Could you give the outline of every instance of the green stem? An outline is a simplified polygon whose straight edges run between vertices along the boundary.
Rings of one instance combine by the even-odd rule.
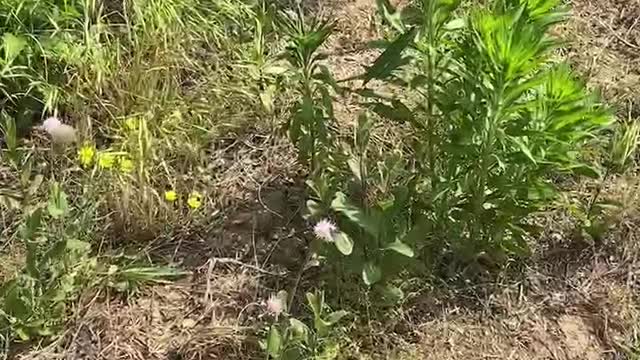
[[[436,126],[433,112],[434,94],[434,88],[433,84],[434,80],[434,57],[431,50],[435,48],[435,40],[432,14],[434,13],[435,1],[429,1],[429,11],[427,15],[427,42],[428,46],[426,56],[427,54],[427,125],[426,123],[429,169],[432,187],[432,191],[435,191],[437,184],[437,176],[435,166],[436,161],[435,154],[435,128]]]
[[[487,186],[488,178],[489,166],[495,138],[495,134],[496,128],[501,116],[502,110],[502,99],[504,91],[504,83],[501,75],[496,85],[497,89],[490,108],[490,114],[485,119],[484,133],[481,158],[479,179],[475,193],[475,201],[474,208],[475,216],[472,237],[475,241],[480,234],[484,241],[484,235],[481,230],[481,219],[482,211],[485,200],[485,190]]]
[[[593,208],[597,201],[608,178],[610,174],[610,167],[606,167],[605,173],[602,180],[593,196],[592,200],[590,202],[587,213],[587,219],[590,219],[592,212]]]
[[[304,70],[304,96],[306,100],[312,107],[312,118],[310,123],[304,124],[308,128],[310,139],[310,171],[312,175],[315,175],[316,167],[316,156],[315,152],[316,138],[317,134],[316,133],[315,115],[313,107],[313,92],[311,86],[312,81],[311,74],[310,64],[306,64]]]

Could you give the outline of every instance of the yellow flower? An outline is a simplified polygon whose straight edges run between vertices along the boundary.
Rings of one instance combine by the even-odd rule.
[[[187,201],[188,206],[194,209],[201,207],[202,203],[202,196],[199,192],[195,191],[193,191],[189,196],[188,200]]]
[[[125,129],[129,131],[133,131],[137,129],[138,125],[138,119],[134,117],[130,118],[127,118],[124,123]]]
[[[177,193],[173,190],[167,190],[169,191],[165,191],[164,196],[165,200],[169,202],[173,202],[177,200]]]
[[[124,173],[130,173],[133,171],[134,165],[133,161],[127,158],[123,158],[121,159],[120,160],[120,171]]]
[[[116,158],[112,153],[107,152],[103,152],[98,155],[98,166],[103,169],[108,169],[112,168],[115,162]]]
[[[93,161],[95,154],[95,150],[92,145],[91,145],[87,143],[82,146],[78,152],[79,161],[80,163],[83,167],[87,167],[91,165]]]

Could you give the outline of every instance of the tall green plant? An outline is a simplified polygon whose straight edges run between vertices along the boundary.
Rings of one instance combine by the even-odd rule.
[[[331,148],[331,134],[329,128],[334,119],[332,100],[330,90],[334,83],[327,68],[319,62],[325,57],[318,50],[331,34],[334,24],[326,20],[306,19],[299,5],[296,12],[282,12],[280,19],[281,27],[290,40],[286,50],[286,58],[295,71],[295,81],[300,100],[291,109],[291,116],[285,127],[291,141],[297,146],[300,160],[309,165],[313,175],[317,169],[319,165],[329,157]]]
[[[452,252],[462,263],[500,262],[509,256],[526,254],[528,250],[526,239],[531,229],[526,220],[527,216],[550,202],[557,193],[549,175],[560,173],[597,176],[598,172],[581,157],[581,148],[613,119],[610,115],[571,73],[568,66],[554,62],[551,55],[557,42],[547,34],[550,27],[564,19],[565,14],[558,1],[511,0],[495,1],[488,8],[474,9],[469,16],[455,18],[453,14],[458,2],[451,0],[422,0],[416,7],[418,16],[404,17],[401,28],[407,29],[394,40],[364,75],[364,81],[376,78],[388,83],[403,84],[403,96],[369,98],[371,108],[384,117],[408,124],[413,141],[406,144],[415,159],[412,168],[415,178],[410,192],[418,213],[425,215],[433,225],[433,232],[423,236],[431,257],[443,250]]]

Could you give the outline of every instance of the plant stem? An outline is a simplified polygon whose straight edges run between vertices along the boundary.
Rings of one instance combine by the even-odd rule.
[[[435,48],[434,39],[434,31],[435,33],[432,14],[434,13],[435,1],[429,1],[429,11],[427,17],[427,40],[428,46],[426,54],[427,58],[427,125],[426,123],[429,168],[432,190],[435,191],[437,184],[437,176],[435,166],[436,159],[435,156],[435,128],[436,126],[433,112],[434,94],[434,88],[433,84],[434,80],[434,57],[431,51]]]
[[[504,91],[504,83],[502,74],[500,74],[496,86],[496,93],[493,99],[489,112],[485,118],[484,134],[483,139],[479,179],[474,195],[475,199],[474,209],[475,215],[472,238],[476,240],[479,235],[484,239],[484,235],[481,230],[481,215],[485,200],[485,190],[487,186],[490,158],[493,151],[493,145],[495,137],[495,130],[500,119],[502,108],[502,99]]]
[[[316,134],[316,123],[315,113],[313,107],[313,101],[311,83],[312,82],[310,64],[306,64],[303,71],[304,81],[304,93],[305,101],[311,105],[312,116],[311,123],[305,124],[308,128],[310,139],[310,171],[312,175],[315,175],[316,167],[316,156],[315,152]]]
[[[592,212],[594,206],[597,201],[608,178],[610,174],[610,167],[606,167],[605,173],[602,180],[593,196],[591,201],[590,202],[587,213],[587,219],[590,219]]]

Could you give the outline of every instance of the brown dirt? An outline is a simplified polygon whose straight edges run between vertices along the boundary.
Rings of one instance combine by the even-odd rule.
[[[634,107],[634,113],[638,112],[637,106],[638,100],[637,86],[640,82],[640,27],[638,23],[640,18],[640,3],[636,0],[577,0],[572,2],[573,13],[571,19],[560,32],[566,40],[567,57],[587,79],[591,85],[601,89],[606,98],[615,103],[622,109],[621,113],[626,113],[630,106]]]

